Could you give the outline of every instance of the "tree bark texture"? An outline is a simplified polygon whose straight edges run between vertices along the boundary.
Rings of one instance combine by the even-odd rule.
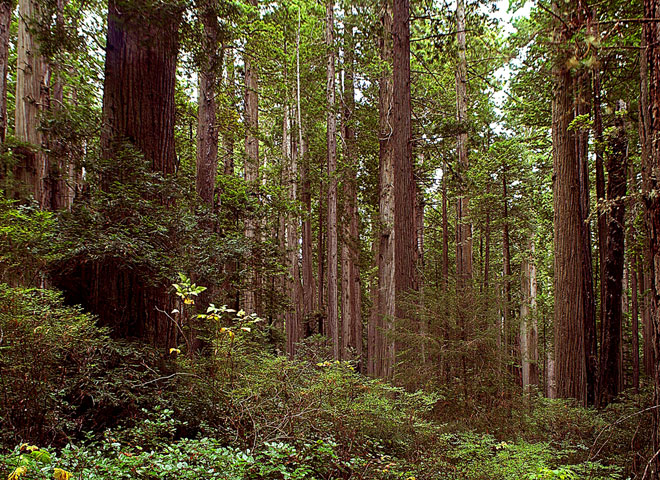
[[[554,282],[555,296],[554,319],[555,345],[554,364],[557,395],[561,398],[576,398],[582,405],[587,405],[587,358],[585,331],[587,320],[584,271],[583,263],[587,261],[583,244],[583,217],[581,209],[580,180],[580,167],[576,149],[575,130],[569,127],[574,118],[573,102],[574,80],[561,55],[554,68],[555,86],[552,108],[552,128],[554,183],[553,187],[555,270]],[[558,45],[568,44],[572,33],[568,31],[566,25],[570,24],[571,5],[561,2],[561,8],[554,6],[555,13],[566,22],[557,27],[556,36]]]
[[[212,5],[203,2],[198,6],[199,16],[203,26],[202,39],[202,47],[204,56],[199,75],[198,121],[197,134],[196,192],[208,207],[213,207],[215,183],[218,166],[218,137],[219,133],[216,117],[216,98],[215,94],[222,62],[221,54],[218,52],[219,30],[217,15]]]
[[[646,167],[648,177],[647,186],[643,195],[646,211],[646,224],[650,250],[650,261],[648,268],[650,287],[649,295],[654,359],[653,369],[654,387],[654,405],[660,405],[660,321],[658,317],[660,302],[660,198],[657,194],[660,189],[660,37],[660,30],[657,21],[644,23],[647,48],[647,56],[649,75],[649,126],[648,135],[649,149]],[[660,0],[644,0],[645,18],[660,19]],[[658,451],[660,442],[659,434],[660,424],[660,414],[656,408],[653,415],[653,430],[652,435],[654,452]],[[660,472],[660,454],[654,461],[654,476]]]
[[[328,262],[327,275],[327,314],[326,314],[328,330],[327,334],[332,344],[333,355],[335,359],[341,359],[341,343],[338,316],[338,237],[337,222],[338,208],[337,185],[336,122],[335,99],[336,90],[335,83],[334,20],[334,1],[330,0],[326,4],[326,15],[325,36],[327,52],[327,81],[326,88],[327,110],[327,163],[328,185],[328,213],[327,258]]]
[[[361,285],[359,265],[360,248],[359,227],[359,219],[357,205],[357,179],[358,169],[356,151],[356,135],[353,116],[355,105],[354,68],[355,45],[353,35],[352,13],[347,13],[344,37],[344,92],[343,133],[345,149],[345,160],[343,180],[343,202],[344,208],[342,226],[342,248],[341,252],[342,276],[342,358],[356,361],[360,370],[363,368],[362,361],[362,346],[363,342],[361,308]]]
[[[620,105],[617,109],[615,128],[609,139],[609,151],[607,158],[608,182],[607,186],[608,214],[607,234],[605,264],[603,269],[605,290],[599,375],[599,394],[598,405],[602,407],[611,402],[618,394],[622,376],[621,365],[622,304],[624,264],[625,216],[625,204],[628,152],[627,140],[623,118],[625,111],[625,105]]]
[[[49,171],[48,160],[44,150],[46,138],[39,128],[42,113],[48,106],[49,73],[47,61],[40,53],[38,41],[32,31],[35,21],[39,21],[42,14],[42,8],[37,0],[20,0],[18,25],[15,130],[16,139],[31,145],[20,151],[20,158],[15,175],[19,189],[25,189],[38,202],[42,209],[50,209],[50,195],[47,182]]]
[[[246,131],[245,146],[246,156],[244,170],[245,180],[252,194],[258,199],[259,193],[259,173],[260,167],[258,134],[259,130],[258,97],[258,75],[256,66],[254,62],[254,43],[248,40],[244,57],[245,73],[245,123]],[[258,257],[253,253],[244,295],[244,309],[248,312],[255,312],[259,313],[258,298],[257,298],[261,283],[258,271]],[[245,232],[247,240],[254,248],[258,240],[258,221],[253,211],[245,218]],[[258,0],[250,0],[249,4],[258,10]]]
[[[10,29],[12,14],[15,2],[14,0],[2,0],[0,3],[0,145],[4,145],[7,129],[7,86],[8,74]]]
[[[394,173],[393,140],[394,125],[392,112],[393,104],[393,88],[392,65],[393,60],[392,27],[392,7],[391,0],[383,0],[381,4],[381,13],[382,35],[380,41],[381,60],[383,65],[379,87],[379,217],[380,235],[378,261],[378,310],[376,331],[375,364],[375,375],[390,378],[393,374],[395,355],[393,339],[393,333],[395,313],[395,278],[394,247],[395,241],[394,218]]]

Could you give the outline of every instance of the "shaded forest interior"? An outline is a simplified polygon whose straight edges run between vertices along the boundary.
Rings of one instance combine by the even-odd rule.
[[[660,478],[660,0],[596,2],[587,1],[381,0],[370,2],[230,0],[0,0],[0,395],[0,474],[10,478],[170,478],[172,468],[180,478],[404,478]]]

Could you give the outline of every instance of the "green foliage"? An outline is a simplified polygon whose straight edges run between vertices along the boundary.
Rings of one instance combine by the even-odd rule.
[[[153,350],[145,346],[113,341],[107,336],[107,331],[96,326],[95,319],[78,308],[65,306],[59,293],[48,290],[12,288],[0,283],[0,395],[3,399],[0,415],[0,444],[12,444],[20,440],[41,443],[65,444],[71,436],[79,436],[114,425],[122,418],[127,419],[138,415],[140,405],[153,405],[155,392],[144,387],[158,374],[150,365],[158,365],[159,361]]]

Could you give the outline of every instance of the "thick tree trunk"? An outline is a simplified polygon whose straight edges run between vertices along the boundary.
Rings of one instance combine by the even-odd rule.
[[[610,208],[608,218],[605,265],[603,270],[604,274],[605,289],[602,344],[601,349],[599,375],[599,391],[598,406],[605,406],[618,395],[621,381],[622,290],[624,269],[625,205],[628,152],[627,140],[622,116],[625,111],[625,105],[620,105],[617,109],[615,129],[609,140],[610,147],[607,162],[608,175],[607,198]]]
[[[394,245],[395,241],[394,220],[394,163],[392,139],[394,126],[392,114],[393,100],[393,78],[391,72],[393,58],[392,43],[392,5],[390,0],[382,0],[382,36],[380,40],[381,59],[384,65],[380,80],[379,91],[379,212],[380,234],[378,262],[378,314],[376,360],[376,375],[389,378],[393,375],[395,355],[393,337],[395,310],[395,283]]]
[[[657,21],[644,23],[647,48],[647,56],[649,71],[649,119],[648,142],[649,148],[647,162],[645,166],[648,177],[647,189],[643,194],[646,211],[646,224],[650,250],[650,261],[649,265],[650,289],[649,295],[654,359],[653,369],[654,387],[654,405],[660,404],[660,320],[658,316],[660,304],[660,197],[652,193],[660,190],[660,179],[657,174],[660,169],[660,29]],[[660,19],[660,0],[644,0],[645,18]],[[656,408],[653,412],[653,451],[657,452],[660,447],[659,431],[660,427],[660,414]],[[657,455],[654,464],[654,476],[660,472],[660,455]]]
[[[554,68],[555,86],[552,108],[553,117],[552,126],[554,174],[553,200],[554,210],[554,245],[555,251],[554,268],[555,306],[554,310],[556,394],[562,398],[574,398],[587,406],[587,350],[585,332],[587,321],[584,269],[583,264],[588,261],[583,244],[583,220],[580,195],[581,171],[577,154],[575,132],[570,126],[574,118],[573,101],[573,78],[561,55]],[[561,9],[554,5],[555,13],[567,22],[558,27],[556,38],[559,45],[567,44],[572,34],[565,29],[570,22],[572,5],[561,3]]]
[[[393,128],[394,183],[394,224],[395,289],[395,309],[396,321],[405,320],[409,322],[415,318],[412,294],[418,291],[417,261],[415,207],[417,190],[413,170],[411,116],[410,67],[410,32],[409,19],[410,15],[409,0],[394,0],[393,7],[393,106],[394,119]]]
[[[631,347],[632,379],[632,383],[635,393],[639,392],[640,359],[639,354],[639,299],[638,294],[639,276],[639,262],[638,255],[634,254],[632,259],[628,261],[631,280],[631,332],[632,336]]]
[[[334,0],[328,0],[326,4],[326,25],[325,36],[327,52],[327,83],[326,88],[327,110],[327,162],[328,184],[328,213],[327,258],[328,262],[327,277],[327,336],[331,340],[334,359],[341,359],[341,353],[340,332],[338,320],[338,246],[337,213],[338,204],[337,191],[337,184],[336,127],[335,94],[334,11]]]
[[[253,194],[257,196],[259,191],[259,173],[260,167],[258,130],[259,132],[258,97],[258,78],[257,69],[254,63],[254,51],[256,47],[249,40],[244,57],[245,71],[245,117],[246,131],[245,146],[246,156],[244,170],[246,183]],[[261,281],[259,273],[258,255],[252,255],[252,264],[249,269],[248,280],[245,288],[243,308],[248,312],[259,312],[258,297]],[[258,242],[258,220],[254,214],[248,213],[245,223],[245,233],[248,241],[255,249]],[[250,0],[250,5],[258,9],[258,0]]]
[[[178,28],[182,12],[179,8],[165,7],[146,8],[148,1],[110,0],[109,6],[103,108],[103,128],[101,134],[101,155],[110,167],[102,177],[102,186],[107,189],[115,182],[129,181],[129,172],[116,173],[112,166],[125,149],[127,143],[144,156],[154,172],[173,174],[175,167],[174,124],[175,120],[175,77],[178,46]],[[176,331],[164,312],[173,309],[173,302],[167,293],[168,279],[156,279],[163,284],[150,286],[149,281],[154,282],[154,272],[142,271],[111,258],[93,262],[82,262],[73,276],[79,275],[79,279],[65,278],[62,282],[73,286],[68,294],[100,316],[101,323],[112,326],[116,335],[145,337],[160,345],[172,346],[176,341]],[[168,205],[167,198],[152,199]]]
[[[39,130],[41,113],[48,108],[49,69],[45,58],[41,56],[38,41],[33,32],[33,22],[39,21],[42,8],[37,0],[20,0],[19,6],[17,53],[16,101],[15,124],[15,133],[18,140],[30,144],[29,148],[21,149],[21,156],[15,176],[20,188],[24,188],[38,202],[42,209],[51,209],[48,179],[49,169],[47,157],[44,150],[46,140],[44,134]]]
[[[215,92],[220,74],[219,70],[222,64],[222,59],[218,51],[218,42],[219,26],[217,16],[213,6],[201,1],[198,9],[203,28],[202,48],[205,53],[199,76],[198,120],[197,135],[196,188],[197,193],[205,204],[212,208],[214,199],[215,183],[218,166],[218,130],[216,116],[216,103]]]

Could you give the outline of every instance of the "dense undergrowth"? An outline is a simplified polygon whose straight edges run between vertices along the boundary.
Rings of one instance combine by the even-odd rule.
[[[163,352],[139,343],[110,339],[107,330],[96,326],[94,318],[77,308],[64,305],[60,294],[49,290],[14,288],[2,284],[0,288],[0,442],[0,478],[59,478],[100,479],[117,478],[164,479],[211,478],[234,479],[409,479],[625,478],[632,472],[643,471],[650,427],[648,412],[643,412],[644,396],[629,396],[601,413],[577,407],[568,402],[531,397],[508,401],[507,409],[493,410],[490,433],[479,430],[469,417],[448,418],[438,407],[440,398],[434,393],[408,391],[356,373],[351,363],[326,361],[319,342],[309,341],[302,357],[293,362],[272,352],[270,328],[253,316],[218,307],[199,317],[180,312],[181,327],[196,320],[203,345],[195,355],[187,355],[184,347]]]

